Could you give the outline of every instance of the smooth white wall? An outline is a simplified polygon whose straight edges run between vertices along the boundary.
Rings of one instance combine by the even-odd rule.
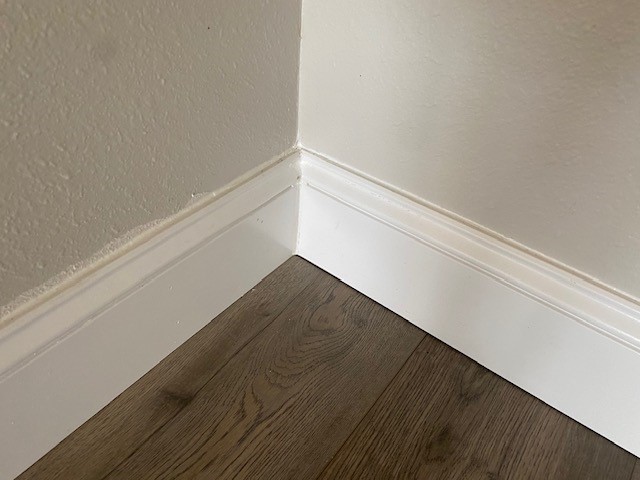
[[[82,264],[98,250],[137,227],[175,213],[192,200],[192,195],[216,190],[252,168],[294,145],[297,132],[297,88],[299,57],[300,0],[199,0],[186,2],[166,0],[132,0],[115,2],[64,0],[0,1],[0,307],[60,272]]]
[[[636,1],[605,2],[594,0],[485,2],[473,0],[304,0],[300,98],[300,131],[302,145],[471,220],[640,298],[640,8]]]

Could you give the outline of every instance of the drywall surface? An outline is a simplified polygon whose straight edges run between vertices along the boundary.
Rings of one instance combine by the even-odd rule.
[[[0,306],[6,306],[17,296],[87,258],[136,227],[177,212],[199,193],[217,190],[240,175],[292,146],[296,140],[300,13],[300,0],[200,0],[187,2],[164,0],[135,0],[120,2],[61,0],[56,1],[0,0]]]
[[[489,2],[470,0],[439,1],[431,0],[304,0],[300,98],[300,136],[303,145],[391,185],[475,222],[640,298],[640,7],[633,1],[603,2],[595,0]]]

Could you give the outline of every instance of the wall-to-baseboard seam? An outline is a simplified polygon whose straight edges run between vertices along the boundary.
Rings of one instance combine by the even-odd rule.
[[[267,168],[213,202],[41,306],[1,332],[0,424],[12,439],[12,447],[0,450],[0,464],[9,466],[5,478],[12,478],[121,392],[292,254],[302,256],[530,393],[634,453],[640,454],[640,417],[635,414],[640,385],[630,380],[640,375],[640,309],[638,305],[604,291],[413,200],[302,149]],[[189,304],[189,318],[177,324],[178,310]]]

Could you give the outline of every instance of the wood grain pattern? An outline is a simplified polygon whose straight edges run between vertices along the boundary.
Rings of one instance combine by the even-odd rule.
[[[566,417],[433,338],[426,337],[395,379],[324,471],[320,478],[379,479],[590,479],[629,479],[636,459],[608,441]]]
[[[234,354],[275,319],[278,314],[305,288],[316,280],[321,273],[317,268],[298,257],[293,257],[220,315],[102,410],[21,475],[18,479],[100,479],[109,473],[151,435],[190,403],[196,394]]]
[[[317,475],[398,371],[424,335],[417,328],[326,274],[317,284],[307,289],[266,329],[249,345],[235,356],[196,396],[192,402],[138,451],[111,474],[109,479],[228,478],[276,478],[309,479]]]
[[[578,479],[587,479],[629,479],[635,462],[635,457],[594,432],[556,411],[539,401],[531,398],[531,420],[522,423],[512,447],[512,454],[505,458],[501,471],[502,478]],[[514,410],[512,422],[519,413]],[[528,396],[525,392],[520,392],[521,395]]]
[[[640,480],[640,460],[554,410],[335,279],[295,256],[222,314],[18,478],[111,479],[227,478],[322,479],[583,479]]]

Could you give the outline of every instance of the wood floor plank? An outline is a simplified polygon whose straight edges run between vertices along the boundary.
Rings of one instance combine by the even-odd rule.
[[[314,266],[298,257],[294,256],[164,360],[156,367],[83,425],[19,477],[19,479],[101,479],[110,472],[136,449],[151,435],[190,403],[196,394],[234,354],[274,320],[292,300],[309,285],[315,282],[321,272]]]
[[[618,479],[622,480],[631,478],[635,457],[594,432],[530,396],[532,405],[530,419],[522,424],[509,456],[505,458],[500,473],[503,478],[526,478],[582,480]]]
[[[521,479],[588,479],[629,480],[635,459],[612,443],[576,423],[447,346],[431,337],[426,337],[391,384],[319,477],[323,479]]]
[[[241,351],[201,390],[187,407],[110,475],[110,479],[224,478],[304,479],[315,478],[410,355],[425,334],[407,322],[326,274],[314,286],[307,289],[266,329],[249,345]]]
[[[44,478],[102,479],[189,478],[319,478],[538,479],[585,479],[640,480],[640,461],[602,438],[476,364],[300,258],[294,257],[222,314],[27,471],[19,479]]]

